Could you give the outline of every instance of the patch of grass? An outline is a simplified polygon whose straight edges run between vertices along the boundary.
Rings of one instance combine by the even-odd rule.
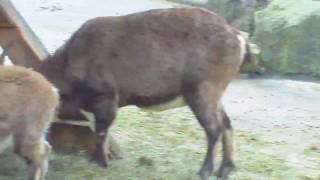
[[[301,175],[299,177],[304,180],[319,179],[320,179],[320,169],[319,171],[320,163],[320,151],[319,146],[315,145],[311,145],[304,150],[304,155],[307,160],[309,161],[308,168],[307,167],[303,174],[299,174]]]
[[[266,144],[258,135],[245,132],[238,132],[236,135],[237,146],[236,144],[237,155],[236,162],[238,167],[237,171],[233,174],[231,179],[286,179],[293,174],[293,169],[287,166],[282,158],[273,155],[267,154],[263,152],[264,147]]]
[[[142,111],[134,107],[129,107],[120,110],[116,121],[111,131],[120,145],[123,152],[123,159],[111,161],[108,169],[103,169],[87,161],[85,154],[63,155],[52,154],[50,162],[50,167],[47,179],[50,180],[114,180],[192,180],[197,179],[196,173],[199,169],[205,154],[206,146],[206,139],[201,128],[188,108],[181,108],[160,113],[152,114]],[[257,179],[261,180],[266,179],[298,179],[294,169],[286,165],[285,161],[280,157],[263,153],[263,149],[266,144],[260,135],[237,131],[235,140],[236,142],[236,161],[237,169],[232,175],[231,179]],[[10,180],[23,179],[26,174],[26,166],[23,161],[17,157],[13,157],[9,150],[0,155],[0,180]],[[218,168],[218,160],[221,159],[220,146],[218,149],[216,168]]]
[[[311,146],[305,149],[304,154],[308,156],[317,156],[317,154],[320,158],[320,148],[319,147],[315,145],[311,145]]]

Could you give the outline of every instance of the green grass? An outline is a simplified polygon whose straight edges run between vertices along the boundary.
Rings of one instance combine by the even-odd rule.
[[[306,180],[316,179],[319,180],[320,178],[320,151],[319,146],[314,145],[310,145],[312,146],[306,148],[304,152],[305,158],[306,158],[313,164],[308,164],[309,167],[305,169],[304,174],[300,174],[300,178]]]
[[[197,179],[196,173],[199,169],[203,159],[206,147],[205,137],[203,132],[191,113],[187,108],[183,108],[159,113],[150,113],[142,111],[134,107],[129,107],[119,111],[118,117],[111,131],[117,139],[121,147],[123,154],[123,159],[111,161],[108,169],[102,169],[95,165],[88,162],[84,154],[64,155],[52,154],[50,162],[50,167],[47,179],[50,180],[156,180],[190,180]],[[274,155],[263,153],[263,149],[266,144],[258,135],[237,131],[236,136],[236,159],[237,169],[232,175],[231,179],[257,179],[261,180],[300,179],[316,178],[319,174],[303,175],[296,173],[294,168],[288,166],[282,158]],[[26,166],[20,158],[13,156],[10,151],[7,151],[0,155],[0,180],[8,180],[23,179],[26,174]],[[220,148],[218,148],[217,161],[221,158]],[[311,155],[316,156],[313,151],[311,147]]]

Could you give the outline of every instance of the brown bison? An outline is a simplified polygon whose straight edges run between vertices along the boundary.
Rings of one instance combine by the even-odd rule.
[[[96,133],[97,139],[96,148],[91,158],[100,165],[106,167],[107,163],[104,153],[103,145],[118,108],[129,105],[135,105],[141,107],[149,107],[166,103],[181,96],[193,112],[206,133],[208,142],[207,153],[199,174],[202,179],[207,179],[213,172],[214,147],[220,135],[223,136],[223,148],[224,154],[222,164],[218,172],[218,177],[227,177],[234,166],[232,155],[232,127],[221,103],[221,98],[227,86],[239,70],[246,53],[246,43],[236,30],[229,25],[224,19],[209,11],[198,8],[173,8],[146,11],[118,17],[99,17],[88,21],[81,26],[64,45],[36,69],[42,73],[60,89],[60,93],[63,103],[70,104],[74,107],[93,113],[96,120]]]

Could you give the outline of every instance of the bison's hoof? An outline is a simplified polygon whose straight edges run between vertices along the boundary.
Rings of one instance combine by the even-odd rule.
[[[107,168],[108,164],[106,159],[104,155],[103,154],[99,154],[95,153],[92,155],[90,162],[91,161],[95,163],[100,166],[100,167]]]
[[[229,175],[235,168],[235,166],[233,165],[227,165],[229,166],[222,165],[219,169],[215,174],[217,177],[218,178],[223,180],[227,180],[229,176]]]
[[[209,171],[201,171],[198,173],[200,180],[209,180],[211,175],[213,174]]]

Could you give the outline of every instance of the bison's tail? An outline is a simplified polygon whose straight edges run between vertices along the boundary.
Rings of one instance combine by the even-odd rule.
[[[247,43],[246,42],[245,49],[245,53],[243,59],[244,62],[247,63],[253,63],[252,60],[253,62],[251,50],[250,48],[250,45]]]
[[[250,56],[252,56],[249,43],[246,41],[244,37],[242,37],[239,33],[237,36],[240,43],[240,56],[243,60],[243,63],[251,63],[252,61],[252,57]]]

